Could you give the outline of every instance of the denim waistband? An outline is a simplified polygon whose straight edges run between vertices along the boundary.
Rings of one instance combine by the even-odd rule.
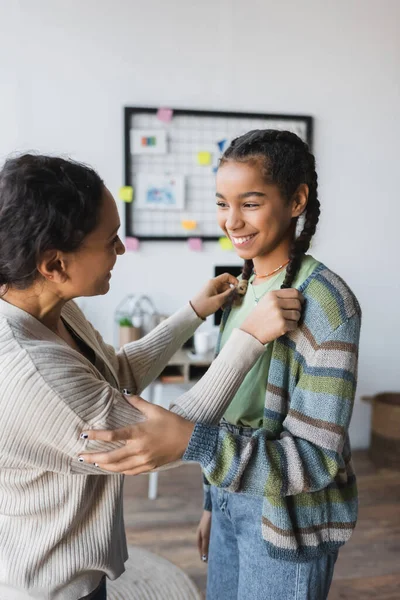
[[[224,429],[225,429],[231,433],[238,435],[241,435],[247,437],[251,437],[254,433],[254,432],[258,430],[248,426],[240,426],[234,425],[228,422],[224,419],[222,419],[220,423],[220,427]]]

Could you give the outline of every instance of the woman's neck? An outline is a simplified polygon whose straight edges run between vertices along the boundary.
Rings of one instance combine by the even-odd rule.
[[[52,331],[57,332],[60,321],[61,311],[66,301],[55,294],[50,290],[45,288],[41,285],[39,290],[36,285],[24,290],[18,290],[14,288],[10,288],[1,298],[7,302],[23,310],[33,316]]]

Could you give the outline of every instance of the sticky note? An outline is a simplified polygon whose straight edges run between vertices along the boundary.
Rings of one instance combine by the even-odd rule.
[[[124,186],[120,188],[119,193],[119,198],[124,202],[125,202],[129,203],[133,201],[133,188],[130,186]]]
[[[182,220],[181,223],[182,228],[186,230],[191,230],[196,229],[197,225],[197,221],[193,220]]]
[[[191,251],[201,251],[203,248],[203,243],[201,238],[189,238],[188,241],[188,246]]]
[[[233,245],[230,239],[226,237],[222,237],[220,238],[219,239],[219,244],[222,250],[231,250],[233,249]]]
[[[202,152],[198,152],[197,157],[197,161],[199,165],[206,166],[210,165],[212,161],[212,156],[210,152],[200,151]]]
[[[139,249],[140,244],[139,240],[135,237],[126,237],[125,240],[125,247],[127,251],[138,251]]]
[[[171,121],[173,116],[173,110],[168,108],[159,108],[157,112],[157,118],[161,121],[166,122],[166,123]]]
[[[228,140],[224,139],[217,142],[217,143],[220,151],[223,152],[226,144]]]

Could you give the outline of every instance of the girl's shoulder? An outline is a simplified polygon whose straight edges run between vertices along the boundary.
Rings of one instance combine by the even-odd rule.
[[[332,328],[335,328],[352,317],[357,316],[361,317],[361,309],[358,301],[355,295],[347,283],[338,275],[319,261],[314,270],[299,288],[306,300],[306,313],[310,322],[322,315]]]

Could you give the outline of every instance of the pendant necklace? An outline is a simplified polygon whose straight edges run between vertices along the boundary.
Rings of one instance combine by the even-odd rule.
[[[255,272],[255,270],[253,270],[254,275],[258,278],[265,278],[269,277],[273,275],[279,271],[289,263],[289,259],[287,261],[269,273],[264,275],[260,275]],[[264,295],[271,289],[267,289],[260,297],[257,297],[254,289],[254,285],[252,283],[251,287],[255,303],[257,305],[258,303]]]

